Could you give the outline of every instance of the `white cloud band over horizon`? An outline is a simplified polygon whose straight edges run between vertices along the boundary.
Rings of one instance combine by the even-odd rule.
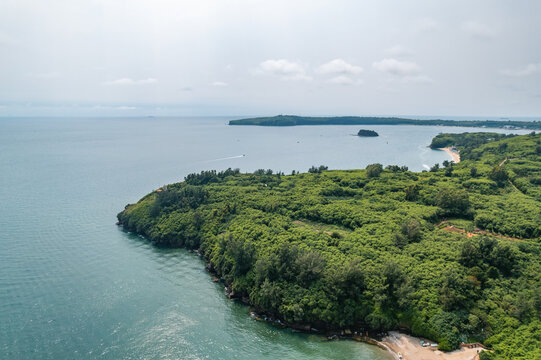
[[[482,0],[474,2],[416,0],[404,3],[387,0],[366,3],[349,0],[334,2],[329,0],[288,2],[281,0],[271,2],[240,0],[225,3],[217,0],[185,1],[168,0],[117,2],[104,1],[40,2],[28,0],[6,0],[0,4],[0,116],[86,115],[267,115],[283,113],[314,115],[384,115],[403,114],[463,116],[541,116],[541,6],[539,2],[519,4],[502,0]]]

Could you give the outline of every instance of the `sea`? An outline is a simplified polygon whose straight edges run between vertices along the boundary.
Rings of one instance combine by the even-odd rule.
[[[154,247],[146,239],[126,232],[115,225],[117,213],[149,192],[165,184],[181,181],[187,174],[212,169],[240,168],[242,172],[252,172],[260,168],[289,173],[293,170],[304,172],[312,166],[326,165],[331,169],[359,169],[373,163],[404,165],[417,172],[450,158],[447,153],[427,148],[434,136],[442,132],[471,132],[485,129],[426,126],[362,126],[378,132],[380,137],[364,139],[355,135],[361,126],[315,126],[279,127],[227,126],[229,117],[36,118],[0,118],[0,359],[365,359],[384,360],[393,358],[378,347],[352,341],[326,341],[324,337],[279,328],[250,318],[248,307],[227,299],[222,284],[213,282],[199,257],[182,249],[165,249]],[[490,130],[504,133],[511,130]]]

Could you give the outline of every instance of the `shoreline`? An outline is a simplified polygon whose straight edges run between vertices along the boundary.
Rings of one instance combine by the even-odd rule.
[[[236,296],[228,284],[223,281],[214,270],[212,263],[205,258],[203,253],[198,250],[184,248],[189,252],[202,259],[205,263],[205,269],[211,277],[211,281],[217,283],[224,285],[224,294],[229,300],[239,302],[244,305],[249,309],[249,316],[255,321],[261,321],[273,326],[277,326],[281,328],[288,328],[299,332],[316,334],[321,336],[329,341],[344,340],[352,340],[365,343],[376,346],[389,353],[394,359],[403,360],[478,360],[478,350],[482,351],[481,349],[473,348],[461,348],[448,352],[444,352],[428,347],[421,347],[420,342],[421,338],[414,337],[410,335],[403,334],[397,331],[388,331],[386,336],[379,340],[367,335],[362,335],[361,331],[352,331],[348,329],[339,329],[328,331],[317,330],[306,324],[301,324],[289,323],[277,317],[276,318],[261,312],[256,312],[249,300],[245,298]],[[398,357],[401,353],[402,358]],[[123,226],[119,222],[118,225]]]
[[[452,149],[448,147],[443,147],[445,148],[439,148],[439,150],[442,150],[449,154],[451,156],[452,160],[454,163],[458,163],[461,161],[459,152],[457,151],[453,151]]]
[[[277,317],[275,318],[262,312],[256,311],[250,301],[244,297],[240,297],[232,291],[230,287],[215,271],[212,262],[208,261],[199,249],[190,249],[184,248],[187,252],[192,253],[203,260],[205,264],[205,269],[210,276],[213,283],[221,283],[224,287],[224,294],[229,300],[239,302],[244,305],[249,309],[249,316],[255,321],[261,321],[273,326],[277,326],[281,328],[288,328],[299,332],[316,334],[321,336],[329,341],[342,340],[352,340],[365,343],[376,346],[390,354],[394,359],[403,360],[479,360],[478,353],[483,349],[475,348],[460,348],[449,352],[445,352],[429,347],[422,347],[420,343],[422,339],[394,331],[388,331],[386,336],[378,340],[368,334],[362,336],[363,331],[352,331],[349,329],[337,329],[328,331],[313,329],[310,324],[303,324],[289,323]],[[117,222],[117,226],[124,228],[122,223]],[[149,241],[147,237],[143,235],[146,240]]]

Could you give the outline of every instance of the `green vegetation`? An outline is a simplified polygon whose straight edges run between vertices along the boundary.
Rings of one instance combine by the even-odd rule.
[[[313,167],[311,172],[286,176],[269,170],[259,170],[253,174],[241,174],[238,170],[210,171],[188,175],[184,181],[152,192],[117,215],[126,230],[143,234],[157,245],[198,249],[210,266],[231,289],[235,297],[246,297],[257,310],[279,318],[288,324],[300,324],[319,329],[381,330],[407,326],[412,333],[438,342],[442,350],[453,350],[463,341],[480,341],[493,348],[494,352],[482,355],[488,359],[532,359],[540,357],[541,341],[541,190],[541,133],[506,138],[475,145],[457,140],[447,145],[457,145],[466,155],[459,164],[447,163],[431,172],[413,173],[403,167],[372,164],[364,170],[330,171],[323,166]]]
[[[472,127],[502,128],[525,129],[531,129],[536,130],[541,129],[541,121],[535,121],[531,122],[525,121],[505,121],[487,120],[481,121],[447,120],[436,119],[428,120],[423,120],[389,117],[363,117],[353,116],[331,117],[308,117],[289,115],[277,115],[279,116],[267,117],[249,118],[229,121],[229,125],[247,125],[270,126],[287,126],[310,125],[426,125],[449,126]]]
[[[430,147],[434,149],[438,148],[442,148],[452,146],[462,149],[466,148],[474,148],[489,142],[503,139],[512,137],[517,135],[509,134],[510,135],[487,132],[479,132],[477,133],[446,134],[440,134],[433,138]]]
[[[360,129],[357,135],[363,137],[376,137],[380,135],[375,131],[372,130]]]

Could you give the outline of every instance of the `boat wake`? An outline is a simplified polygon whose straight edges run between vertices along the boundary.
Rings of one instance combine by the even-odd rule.
[[[214,159],[202,161],[203,162],[211,162],[227,160],[239,158],[242,158],[246,156],[245,154],[241,154],[243,155],[239,155],[227,157]]]

